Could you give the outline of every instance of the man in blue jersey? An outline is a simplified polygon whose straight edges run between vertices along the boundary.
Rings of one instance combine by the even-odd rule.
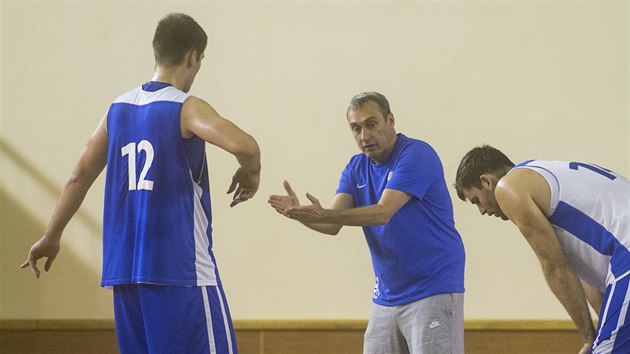
[[[302,206],[288,182],[283,182],[288,195],[271,195],[268,201],[274,209],[283,215],[301,222],[309,228],[325,234],[336,235],[344,225],[363,227],[371,255],[376,281],[374,291],[372,312],[364,339],[364,353],[463,353],[463,328],[464,250],[462,241],[454,226],[452,204],[446,185],[440,160],[433,148],[425,142],[397,134],[394,127],[394,118],[386,98],[379,93],[369,92],[357,95],[351,100],[347,113],[347,120],[361,153],[352,157],[342,175],[331,209],[323,209],[316,197],[306,194],[312,204]]]
[[[630,297],[628,289],[630,269],[630,182],[621,175],[596,165],[578,162],[530,160],[515,166],[502,152],[488,145],[472,149],[463,157],[457,172],[455,187],[460,198],[477,206],[481,214],[512,221],[528,242],[540,261],[545,278],[550,288],[568,312],[582,337],[583,344],[580,353],[630,353],[630,318],[627,314]],[[594,330],[587,302],[600,314],[598,331]]]
[[[219,115],[208,103],[188,93],[200,68],[207,42],[206,32],[191,17],[183,14],[170,14],[160,21],[154,34],[153,45],[156,64],[152,80],[118,97],[112,104],[87,144],[62,194],[43,237],[33,245],[22,268],[30,266],[37,277],[41,274],[36,263],[39,258],[47,258],[44,269],[49,270],[58,253],[63,230],[79,207],[92,183],[107,165],[103,230],[103,263],[102,286],[113,288],[116,329],[121,353],[237,353],[232,322],[212,251],[211,210],[205,142],[212,144],[235,156],[240,166],[233,177],[228,193],[234,192],[232,207],[254,196],[259,187],[260,152],[256,141],[233,123]]]

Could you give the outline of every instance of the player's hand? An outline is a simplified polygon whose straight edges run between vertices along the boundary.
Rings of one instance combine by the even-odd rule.
[[[247,172],[244,168],[240,167],[233,176],[231,184],[227,192],[229,194],[234,192],[233,199],[229,207],[233,207],[240,203],[250,199],[255,195],[258,189],[260,180],[260,174],[254,174]]]
[[[60,249],[60,240],[45,236],[44,236],[32,246],[29,252],[27,259],[20,267],[22,269],[30,266],[37,279],[40,275],[40,271],[37,265],[38,259],[46,257],[47,259],[44,265],[44,269],[47,273],[49,271]]]
[[[279,213],[287,217],[286,210],[290,208],[300,206],[299,200],[296,194],[291,187],[288,181],[284,180],[283,185],[287,193],[287,196],[275,195],[271,195],[268,200],[268,203]]]

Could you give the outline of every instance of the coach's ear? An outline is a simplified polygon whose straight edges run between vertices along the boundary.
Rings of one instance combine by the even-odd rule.
[[[386,118],[387,123],[388,122],[391,122],[392,126],[396,125],[395,124],[395,119],[393,113],[390,112]]]

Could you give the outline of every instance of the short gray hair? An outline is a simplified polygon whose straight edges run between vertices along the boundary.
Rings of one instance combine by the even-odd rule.
[[[348,109],[348,111],[359,108],[364,104],[369,101],[373,101],[378,105],[380,110],[385,118],[391,113],[389,102],[385,96],[377,92],[366,92],[360,93],[354,96],[351,100]]]

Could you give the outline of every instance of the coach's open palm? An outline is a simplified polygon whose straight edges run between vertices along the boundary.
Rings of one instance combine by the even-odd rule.
[[[300,206],[300,202],[296,194],[292,189],[288,181],[284,180],[283,185],[287,192],[287,196],[273,195],[270,196],[268,202],[277,212],[287,217],[286,210],[290,208]]]

